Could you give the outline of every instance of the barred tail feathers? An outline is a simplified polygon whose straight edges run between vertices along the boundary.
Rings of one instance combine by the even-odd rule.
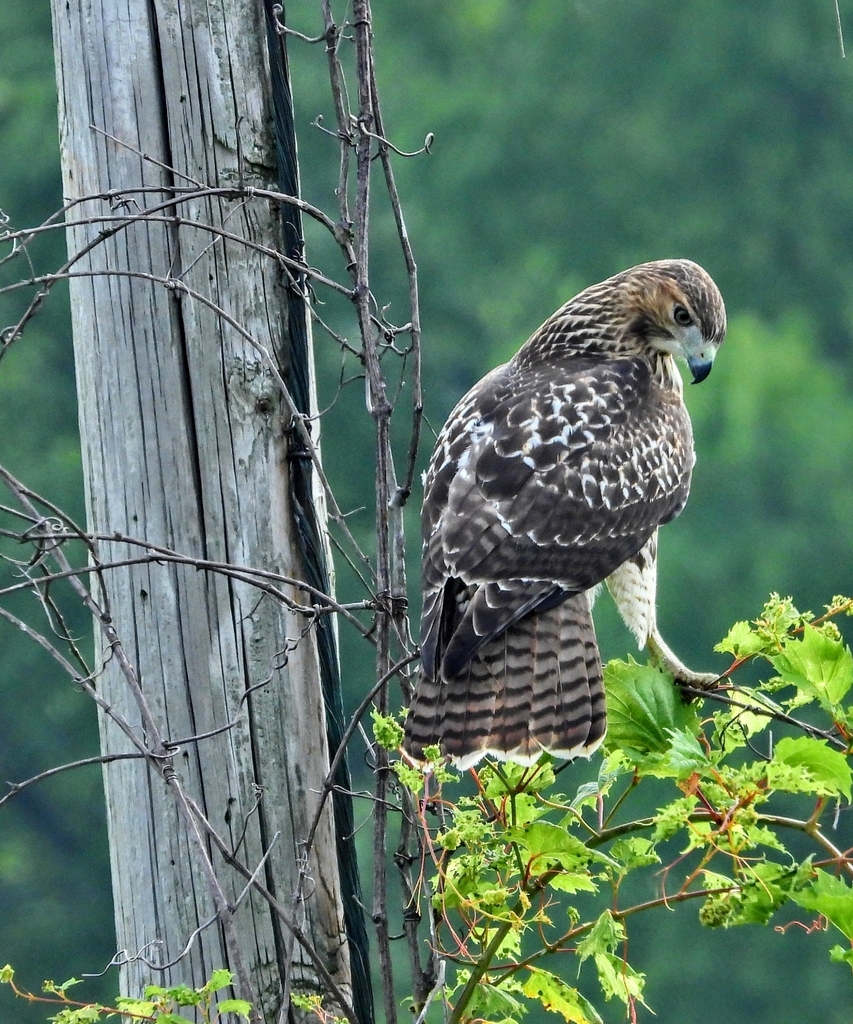
[[[557,606],[526,615],[488,643],[457,673],[446,677],[439,668],[434,679],[421,672],[407,721],[404,748],[413,759],[422,760],[425,747],[435,743],[462,768],[471,766],[487,754],[525,764],[533,763],[544,750],[564,758],[590,755],[600,743],[605,733],[605,712],[601,665],[587,597],[584,593],[571,596]]]

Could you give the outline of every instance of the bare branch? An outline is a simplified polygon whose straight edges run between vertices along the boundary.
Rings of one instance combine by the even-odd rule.
[[[138,751],[130,752],[99,755],[81,759],[51,768],[42,772],[19,783],[7,782],[10,791],[0,798],[0,808],[20,792],[29,786],[61,773],[78,768],[96,764],[106,764],[121,760],[145,758],[146,754]]]

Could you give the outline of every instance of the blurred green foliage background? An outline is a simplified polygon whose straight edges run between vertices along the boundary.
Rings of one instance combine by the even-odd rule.
[[[585,285],[648,258],[687,256],[703,264],[717,280],[730,308],[730,336],[707,383],[688,391],[699,458],[688,510],[662,534],[660,616],[665,637],[697,669],[726,666],[710,649],[734,620],[755,616],[771,589],[814,609],[853,586],[853,65],[841,58],[832,0],[681,0],[432,0],[374,0],[379,82],[389,135],[402,150],[417,150],[427,132],[436,134],[432,153],[395,164],[422,285],[427,415],[436,428],[463,391],[491,366],[505,359],[552,310]],[[99,770],[90,769],[33,787],[0,809],[0,962],[12,961],[28,984],[101,970],[115,951]],[[650,976],[647,998],[662,1020],[751,1022],[810,1019],[840,1024],[851,1017],[850,977],[827,961],[827,938],[758,928],[717,935],[699,928],[694,909],[637,919],[631,962]],[[55,295],[0,367],[0,461],[77,518],[83,518],[71,348],[64,297]],[[0,27],[0,206],[15,229],[40,222],[61,204],[49,12],[46,3],[4,0]],[[0,621],[0,778],[13,781],[97,750],[94,710],[27,640]],[[342,363],[337,345],[317,334],[326,460],[343,509],[357,509],[349,523],[369,545],[372,471],[371,427],[358,380],[336,393]],[[322,47],[290,40],[305,197],[336,214],[337,143],[311,125],[319,113],[333,125]],[[407,317],[390,216],[380,201],[374,221],[373,281],[391,320]],[[369,684],[370,663],[344,629],[346,701],[354,705]],[[623,656],[632,643],[603,599],[599,613],[604,653]],[[309,35],[322,30],[316,0],[291,0],[287,15]],[[309,259],[341,279],[345,271],[308,227]],[[64,256],[64,240],[56,233],[31,254],[41,268],[56,267]],[[2,1020],[41,1021],[47,1014],[7,1000],[2,992]],[[0,296],[1,324],[12,323],[20,302]],[[84,995],[108,997],[116,980],[88,983]],[[417,560],[416,491],[411,519],[413,566]],[[336,326],[345,315],[324,295]],[[853,7],[842,2],[842,15],[853,26]]]

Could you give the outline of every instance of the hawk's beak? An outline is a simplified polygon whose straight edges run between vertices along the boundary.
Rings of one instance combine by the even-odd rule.
[[[693,378],[692,384],[699,383],[706,379],[710,373],[713,365],[713,355],[710,359],[703,353],[696,356],[688,356],[687,363]]]
[[[681,354],[686,361],[693,377],[692,383],[700,383],[710,374],[718,345],[703,336],[697,325],[693,324],[684,331],[680,339]]]

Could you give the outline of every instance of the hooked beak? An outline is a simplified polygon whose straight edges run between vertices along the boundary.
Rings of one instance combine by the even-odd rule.
[[[696,384],[700,383],[706,379],[710,373],[713,365],[713,357],[709,358],[703,354],[701,355],[687,357],[687,363],[693,378],[692,383]]]
[[[696,325],[693,325],[683,333],[681,340],[681,353],[685,359],[692,375],[694,384],[702,382],[710,374],[718,346],[704,337]]]

